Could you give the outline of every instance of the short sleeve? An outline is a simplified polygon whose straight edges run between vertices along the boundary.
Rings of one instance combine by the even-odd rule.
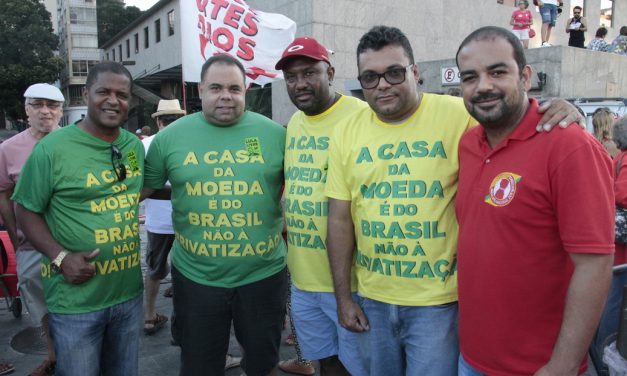
[[[346,180],[345,180],[348,175],[345,172],[347,167],[345,161],[344,154],[347,151],[342,147],[344,134],[338,131],[344,127],[336,127],[336,131],[332,136],[329,147],[327,181],[325,188],[325,194],[330,198],[350,201],[352,197],[350,189]]]
[[[163,188],[167,180],[167,175],[166,162],[162,152],[162,144],[163,138],[158,134],[152,141],[146,155],[145,164],[144,186],[153,189],[159,189]]]
[[[14,183],[9,175],[8,160],[5,149],[0,144],[0,192],[12,190],[14,187]]]
[[[54,190],[53,156],[48,152],[45,146],[39,143],[35,147],[26,162],[22,170],[13,194],[12,200],[20,204],[27,209],[36,213],[42,213],[47,209]]]

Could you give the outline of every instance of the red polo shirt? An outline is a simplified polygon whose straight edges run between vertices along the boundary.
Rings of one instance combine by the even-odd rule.
[[[614,250],[614,199],[611,160],[601,145],[591,135],[575,126],[545,134],[536,132],[535,127],[540,119],[536,100],[531,100],[529,109],[516,129],[494,149],[489,148],[483,127],[472,128],[461,140],[459,149],[460,163],[459,186],[456,201],[456,210],[460,227],[458,252],[460,327],[460,346],[465,359],[476,369],[490,375],[530,375],[548,363],[562,323],[566,295],[573,268],[569,253],[611,254]],[[580,369],[585,372],[585,358]]]

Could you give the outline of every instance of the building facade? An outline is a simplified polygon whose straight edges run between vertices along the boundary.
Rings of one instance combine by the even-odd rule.
[[[398,27],[409,36],[423,80],[421,91],[448,93],[457,88],[454,56],[463,38],[478,27],[492,25],[510,28],[509,22],[517,0],[443,0],[428,2],[404,0],[246,0],[249,5],[262,11],[282,14],[297,22],[297,36],[313,36],[334,52],[331,59],[336,69],[335,90],[346,94],[362,96],[357,79],[356,48],[359,38],[372,26],[381,24]],[[565,32],[566,22],[574,5],[582,5],[589,22],[586,38],[590,41],[599,25],[608,26],[609,32],[607,39],[611,41],[617,35],[621,26],[627,25],[627,0],[564,0],[564,14],[559,18],[550,42],[556,47],[539,48],[539,36],[531,41],[527,56],[536,74],[532,95],[539,97],[577,97],[606,96],[627,97],[627,57],[565,47],[569,36]],[[147,89],[142,100],[150,101],[151,96],[185,99],[189,110],[195,110],[198,97],[195,88],[183,85],[180,73],[181,55],[178,6],[180,0],[161,0],[136,21],[106,44],[102,58],[120,61],[127,59],[135,61],[129,68],[140,87]],[[272,116],[275,121],[285,124],[295,110],[288,97],[283,82],[277,82],[271,87]],[[530,6],[534,17],[534,26],[539,35],[541,23],[537,10]],[[170,21],[169,14],[173,15],[174,35],[169,34]]]
[[[89,68],[100,61],[100,53],[98,48],[96,6],[96,0],[57,0],[57,30],[59,37],[59,55],[65,61],[65,66],[61,73],[60,80],[61,89],[66,99],[64,109],[64,115],[62,121],[62,125],[70,124],[84,117],[87,110],[82,98],[82,90],[85,84]]]

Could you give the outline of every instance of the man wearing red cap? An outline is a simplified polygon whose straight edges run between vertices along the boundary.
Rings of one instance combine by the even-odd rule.
[[[291,298],[291,312],[303,356],[307,359],[320,360],[320,375],[366,375],[357,348],[357,335],[341,327],[337,319],[337,309],[326,247],[327,223],[327,201],[324,191],[326,176],[329,140],[336,124],[343,118],[359,110],[368,107],[366,103],[354,97],[342,95],[331,89],[335,71],[331,65],[327,49],[312,38],[302,37],[294,40],[285,50],[275,69],[283,71],[289,98],[299,110],[292,117],[287,128],[285,159],[285,212],[288,234],[288,265],[292,277]],[[279,362],[279,368],[286,372],[302,374],[313,374],[313,367],[306,367],[295,359]]]

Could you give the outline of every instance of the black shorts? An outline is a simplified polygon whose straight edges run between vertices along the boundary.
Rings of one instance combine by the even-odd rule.
[[[233,324],[236,338],[243,349],[243,357],[241,365],[247,376],[265,376],[275,368],[278,362],[281,334],[284,318],[288,284],[286,268],[278,273],[259,281],[235,288],[224,288],[201,285],[183,276],[181,272],[172,267],[172,278],[174,291],[173,304],[176,318],[173,330],[181,347],[181,375],[191,376],[224,375],[225,360],[229,344],[231,321]]]
[[[166,234],[152,233],[147,230],[147,245],[146,258],[147,270],[146,272],[149,277],[154,280],[160,280],[165,278],[169,272],[168,257],[175,238],[174,234]]]

